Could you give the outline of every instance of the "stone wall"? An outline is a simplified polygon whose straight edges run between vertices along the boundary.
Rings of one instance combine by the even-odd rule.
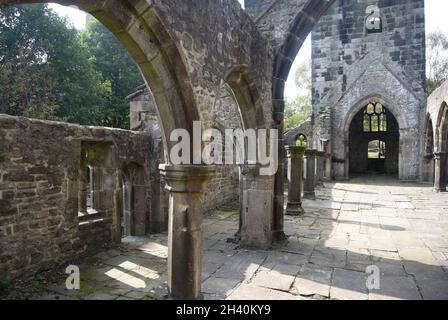
[[[151,182],[151,140],[147,134],[114,129],[81,126],[0,115],[0,271],[9,273],[13,276],[24,274],[72,259],[85,250],[113,242],[119,242],[121,238],[122,182],[123,169],[131,162],[146,168],[144,180]],[[82,188],[85,169],[81,164],[87,161],[99,172],[96,180],[94,207],[79,214],[80,208],[85,200]],[[148,224],[151,220],[151,184],[147,183],[145,202]]]
[[[162,148],[162,150],[153,150],[151,155],[160,159],[159,163],[164,163],[163,155],[163,147],[161,141],[161,132],[154,100],[152,94],[145,85],[138,87],[136,92],[127,97],[130,101],[131,130],[145,131],[150,133],[153,138],[153,145]],[[209,211],[223,204],[239,199],[239,167],[235,165],[225,165],[216,167],[216,172],[213,178],[207,184],[203,205],[204,211]],[[212,128],[217,129],[224,135],[226,129],[233,129],[242,128],[241,118],[238,105],[231,89],[227,84],[222,83],[216,101],[211,109],[209,123],[204,125],[204,129],[208,129]],[[166,210],[168,202],[167,194],[164,190],[164,183],[162,182],[160,186],[163,199],[161,200],[164,205],[161,209]],[[160,182],[160,174],[156,173],[155,178]],[[167,216],[167,211],[163,214]]]
[[[239,200],[240,190],[240,186],[239,165],[228,165],[218,166],[215,176],[210,182],[208,182],[204,206],[205,210],[210,210],[227,203],[231,201],[235,201]],[[213,116],[211,125],[208,128],[218,129],[224,137],[225,129],[242,129],[242,122],[238,106],[231,88],[224,82],[221,86],[218,98],[213,108],[212,116]]]
[[[350,122],[359,111],[369,102],[380,102],[394,115],[398,122],[400,133],[399,176],[401,180],[418,180],[420,175],[420,139],[415,139],[422,135],[422,117],[426,99],[424,88],[425,80],[425,24],[423,0],[401,1],[385,1],[363,0],[348,2],[337,0],[321,19],[312,33],[312,79],[313,113],[316,117],[314,132],[315,145],[319,145],[320,140],[330,140],[333,161],[332,172],[334,178],[349,177],[349,159],[357,150],[349,150],[350,139],[349,132]],[[368,33],[365,26],[367,16],[366,10],[369,5],[376,5],[381,9],[382,31],[377,33]],[[317,115],[322,115],[322,119],[318,119]]]
[[[341,92],[345,92],[355,80],[348,77],[354,68],[365,68],[370,64],[364,57],[375,55],[375,59],[383,61],[390,66],[395,74],[402,75],[406,83],[416,95],[421,95],[425,80],[425,33],[424,0],[400,0],[394,1],[360,0],[347,2],[339,0],[333,4],[314,29],[312,34],[313,50],[313,101],[316,106],[333,87],[338,86]],[[367,17],[366,10],[369,5],[378,5],[381,14],[383,29],[381,33],[367,33],[365,23]]]

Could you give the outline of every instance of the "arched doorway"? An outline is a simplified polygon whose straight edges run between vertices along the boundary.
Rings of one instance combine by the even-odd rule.
[[[440,192],[446,192],[446,188],[448,180],[448,174],[447,176],[448,166],[447,156],[448,144],[448,106],[446,102],[443,102],[440,109],[438,117],[436,132],[436,138],[437,140],[435,144],[437,147],[435,154],[435,174],[434,181],[435,179],[434,187],[435,191]]]
[[[434,160],[435,162],[434,155],[435,150],[434,147],[434,129],[432,120],[429,113],[426,118],[425,124],[424,139],[424,145],[422,167],[422,182],[434,183]]]
[[[147,185],[145,179],[145,170],[140,164],[131,163],[123,169],[122,190],[122,198],[123,207],[121,219],[121,233],[122,237],[131,236],[144,236],[149,228],[149,218],[147,202]]]
[[[399,168],[399,140],[400,138],[398,122],[392,113],[380,102],[372,102],[368,104],[357,113],[351,122],[349,132],[349,173],[352,174],[380,173],[390,175],[398,174]]]

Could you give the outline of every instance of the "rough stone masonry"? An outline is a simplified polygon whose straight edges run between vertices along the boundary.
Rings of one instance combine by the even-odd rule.
[[[295,57],[307,36],[313,29],[313,117],[307,122],[309,147],[326,152],[326,178],[349,178],[357,154],[363,154],[366,166],[378,169],[385,160],[383,146],[386,142],[385,157],[393,159],[392,167],[401,180],[418,180],[424,163],[428,177],[430,157],[434,157],[434,179],[437,192],[446,189],[446,164],[448,117],[446,90],[442,88],[432,97],[429,115],[425,116],[426,98],[424,92],[425,59],[424,0],[403,1],[247,0],[245,11],[236,0],[211,1],[81,0],[60,1],[64,4],[73,4],[96,17],[121,41],[139,67],[147,86],[130,98],[133,129],[143,132],[87,127],[0,115],[0,274],[16,277],[30,274],[68,260],[100,244],[119,242],[124,234],[139,235],[168,229],[168,281],[170,294],[177,298],[198,298],[201,291],[202,213],[217,204],[238,196],[241,204],[239,234],[240,244],[253,248],[266,248],[285,243],[284,224],[284,145],[294,143],[301,129],[283,136],[284,87]],[[227,167],[171,165],[167,155],[173,143],[169,138],[172,130],[182,128],[191,134],[193,121],[201,121],[204,128],[227,128],[279,129],[279,172],[273,177],[260,177],[259,166]],[[368,5],[376,5],[380,10],[381,29],[374,33],[367,32],[365,26]],[[0,0],[0,6],[30,3],[34,0]],[[150,97],[153,104],[149,107],[140,101],[139,95]],[[358,129],[363,140],[353,140]],[[370,161],[370,154],[377,154],[377,159]],[[378,141],[377,149],[369,144]]]

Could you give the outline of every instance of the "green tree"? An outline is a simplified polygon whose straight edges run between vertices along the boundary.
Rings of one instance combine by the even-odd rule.
[[[297,94],[293,99],[289,100],[287,98],[286,102],[284,116],[284,123],[285,131],[290,130],[298,126],[307,120],[311,114],[312,107],[311,92],[311,77],[310,73],[311,67],[311,60],[303,63],[299,66],[295,72],[294,76],[294,80],[297,90]]]
[[[0,15],[0,112],[21,116],[61,120],[83,124],[99,124],[101,107],[110,92],[110,85],[95,68],[95,60],[92,56],[76,30],[68,26],[66,19],[60,17],[45,4],[10,6],[1,9]]]
[[[427,36],[427,63],[428,67],[427,86],[426,90],[428,95],[429,95],[436,89],[445,81],[448,79],[448,36],[440,31],[437,31],[432,33]]]
[[[0,112],[18,116],[22,115],[32,117],[44,117],[48,118],[54,116],[57,103],[53,90],[55,83],[51,77],[51,69],[47,61],[52,53],[49,49],[52,39],[44,36],[52,29],[65,24],[61,20],[54,16],[47,9],[45,5],[39,5],[32,8],[27,6],[9,7],[2,8],[0,12]]]
[[[130,56],[128,52],[114,35],[101,23],[95,19],[91,19],[88,24],[86,30],[83,34],[84,41],[95,58],[95,64],[97,69],[110,84],[111,92],[107,98],[103,106],[102,113],[103,118],[101,124],[107,126],[129,128],[129,103],[125,98],[136,89],[135,88],[143,83],[141,75],[137,66]]]

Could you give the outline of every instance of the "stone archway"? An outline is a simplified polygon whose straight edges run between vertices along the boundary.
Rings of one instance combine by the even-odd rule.
[[[424,142],[423,146],[424,148],[423,153],[421,178],[423,182],[434,183],[434,153],[435,149],[434,138],[434,129],[433,122],[429,113],[428,113],[425,120],[424,135]]]
[[[58,4],[75,6],[91,14],[106,26],[123,44],[138,65],[154,97],[162,131],[166,154],[176,142],[169,143],[170,133],[176,129],[186,129],[187,133],[192,133],[194,121],[211,119],[209,106],[216,100],[217,85],[232,66],[241,65],[231,72],[227,82],[234,92],[240,106],[246,128],[272,128],[272,94],[271,90],[272,70],[272,52],[268,41],[264,39],[236,1],[216,2],[212,1],[205,5],[200,1],[189,3],[179,0],[160,1],[102,0],[55,0]],[[168,275],[168,284],[171,296],[186,299],[198,298],[200,291],[202,209],[205,183],[214,173],[214,167],[202,165],[176,165],[169,164],[160,166],[161,173],[165,180],[170,193]],[[256,220],[268,228],[258,228],[266,232],[262,242],[270,245],[271,233],[273,178],[260,179],[255,169],[249,173],[255,182],[247,185],[247,195],[253,195],[254,211],[263,218]],[[49,0],[0,0],[0,6],[45,2]],[[259,90],[255,91],[255,82]],[[192,18],[191,11],[196,12]]]
[[[240,212],[240,225],[238,234],[242,245],[259,248],[268,248],[277,237],[276,232],[282,233],[283,227],[283,222],[274,220],[273,209],[274,198],[272,192],[274,181],[273,176],[264,176],[260,174],[260,165],[244,163],[240,167],[240,199],[241,203]],[[246,65],[233,67],[227,74],[224,80],[232,92],[239,110],[241,117],[242,126],[244,130],[253,129],[270,129],[266,122],[265,116],[260,101],[260,93],[257,88],[255,78]],[[268,215],[264,214],[267,212],[271,213]],[[244,148],[246,149],[246,141]]]
[[[447,189],[448,170],[447,166],[448,138],[448,104],[444,101],[441,106],[438,116],[437,124],[436,129],[436,150],[434,154],[435,160],[435,168],[434,187],[435,191],[440,192],[445,192]]]
[[[238,66],[231,69],[223,79],[230,88],[233,94],[238,106],[241,118],[242,125],[244,129],[266,128],[264,114],[263,110],[260,104],[260,97],[254,77],[246,66]]]
[[[72,5],[92,15],[107,27],[120,41],[130,54],[138,66],[146,83],[150,89],[154,97],[161,127],[165,150],[169,150],[169,135],[174,129],[183,128],[191,132],[193,121],[200,120],[194,97],[193,91],[181,51],[177,49],[176,43],[165,28],[163,23],[149,3],[113,0],[109,1],[93,0],[56,0],[52,2],[64,5]],[[0,6],[51,2],[44,0],[0,0]],[[169,162],[168,156],[165,161]]]
[[[175,129],[185,129],[188,133],[193,133],[193,123],[200,120],[198,107],[190,77],[183,52],[179,47],[180,43],[166,27],[166,21],[160,18],[159,11],[152,2],[123,0],[55,0],[62,5],[72,5],[92,15],[107,27],[120,41],[138,66],[144,79],[154,98],[165,150],[170,150],[174,142],[169,141],[170,135]],[[178,221],[186,208],[196,215],[182,228],[170,227],[168,270],[169,268],[168,283],[170,294],[175,297],[193,299],[199,295],[200,285],[200,276],[201,242],[200,233],[202,212],[200,198],[203,182],[214,174],[212,168],[204,166],[174,166],[166,165],[161,169],[170,187],[170,223],[175,226],[185,220]],[[112,239],[115,243],[120,241],[121,228],[119,214],[113,213]],[[0,6],[50,2],[45,0],[0,0]],[[134,225],[138,234],[145,228],[145,216],[143,210],[139,210],[138,221]],[[112,190],[105,190],[108,199],[107,203],[118,203]],[[171,163],[167,152],[165,152],[165,163]],[[139,184],[138,189],[141,194],[145,187]],[[194,285],[187,285],[193,279]],[[112,181],[120,182],[118,178]],[[134,185],[134,195],[136,190]]]
[[[134,163],[129,163],[123,170],[122,189],[123,193],[121,223],[121,236],[145,236],[149,228],[149,214],[147,196],[147,183],[145,177],[145,170],[141,165]]]
[[[438,117],[436,129],[436,139],[435,144],[437,148],[437,151],[443,152],[447,152],[448,150],[448,105],[445,101],[441,105]]]
[[[344,163],[344,174],[345,178],[349,178],[351,173],[358,174],[364,174],[369,172],[381,172],[390,175],[398,174],[399,178],[403,174],[402,165],[406,156],[401,148],[404,139],[409,138],[403,133],[407,126],[404,116],[391,104],[384,98],[379,95],[372,95],[357,102],[348,113],[344,125],[345,156]],[[369,143],[378,141],[378,157],[374,160],[374,154],[377,150],[371,150],[371,159],[369,159]],[[364,120],[367,126],[367,118],[369,119],[368,128],[364,128]],[[382,125],[379,117],[384,117],[385,121]],[[381,148],[385,148],[385,154],[381,154]],[[375,126],[375,118],[377,122]]]
[[[273,26],[269,28],[264,27],[266,36],[274,43],[274,67],[272,87],[273,107],[273,119],[276,127],[279,131],[279,165],[278,172],[275,176],[274,193],[274,217],[276,234],[274,239],[279,242],[284,241],[285,237],[283,230],[285,170],[284,161],[285,163],[284,122],[285,97],[284,99],[285,84],[288,78],[293,63],[297,55],[305,40],[319,20],[336,0],[305,0],[296,2],[297,14],[291,21],[286,20],[281,22],[276,19],[272,19],[270,23],[287,24],[283,26]],[[270,17],[267,17],[269,11],[274,12],[276,10],[268,10],[255,20],[258,25],[266,14],[265,20],[268,21]],[[281,5],[283,1],[279,1],[273,5]],[[279,27],[283,32],[278,32]]]

